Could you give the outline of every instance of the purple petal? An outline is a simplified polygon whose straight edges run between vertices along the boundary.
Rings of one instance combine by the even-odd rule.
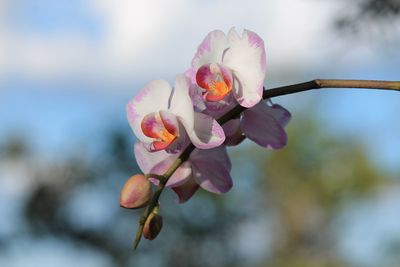
[[[229,136],[233,135],[239,130],[240,126],[240,119],[231,119],[222,126],[224,130],[226,136]]]
[[[224,130],[226,137],[224,144],[225,145],[230,146],[234,146],[238,145],[246,138],[242,131],[240,127],[241,123],[241,119],[232,119],[223,125]]]
[[[277,104],[273,104],[270,108],[269,106],[269,113],[279,122],[282,127],[285,127],[289,122],[291,118],[291,113],[283,107]]]
[[[192,165],[193,175],[196,182],[204,189],[211,192],[216,193],[226,193],[231,189],[233,185],[232,178],[230,177],[231,163],[227,154],[225,146],[207,150],[201,150],[197,149],[193,151],[191,156],[189,160]]]
[[[264,101],[251,108],[244,111],[241,126],[243,131],[247,137],[259,145],[268,148],[277,149],[281,148],[285,146],[287,142],[287,136],[285,131],[279,122],[275,118],[273,115],[274,109],[268,107]]]
[[[176,187],[172,187],[173,191],[177,194],[178,198],[178,203],[183,203],[190,199],[192,197],[199,187],[199,185],[193,180],[195,179],[189,179],[182,185]]]
[[[229,136],[227,136],[225,141],[224,144],[224,145],[229,146],[234,146],[238,145],[243,142],[246,138],[246,137],[242,131],[241,130],[239,131],[233,135]]]

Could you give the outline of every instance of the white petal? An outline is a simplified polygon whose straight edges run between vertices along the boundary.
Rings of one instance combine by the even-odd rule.
[[[262,98],[264,78],[265,78],[266,60],[264,45],[263,41],[256,33],[246,30],[243,31],[242,38],[238,34],[233,27],[228,34],[228,38],[230,47],[224,55],[223,62],[224,65],[232,69],[235,76],[233,92],[240,105],[247,107],[251,107],[257,104]]]
[[[169,111],[179,118],[180,120],[185,122],[184,123],[185,128],[188,132],[194,128],[194,110],[193,106],[192,101],[189,94],[189,88],[191,84],[188,78],[183,75],[178,75],[175,81],[175,85],[172,94],[169,106]]]
[[[137,163],[142,172],[146,174],[152,173],[154,174],[163,175],[171,166],[175,160],[179,157],[179,153],[175,154],[171,154],[164,152],[166,151],[149,152],[141,142],[137,142],[134,147],[134,152]],[[191,177],[192,173],[191,164],[186,161],[176,170],[167,182],[166,186],[170,187],[182,185],[184,183]],[[152,183],[158,184],[157,180],[152,179]]]
[[[194,112],[194,127],[191,131],[185,126],[185,122],[183,120],[182,122],[192,143],[198,148],[202,149],[206,149],[213,148],[219,146],[223,143],[225,139],[225,135],[223,129],[214,118],[202,113]]]
[[[175,85],[170,102],[170,107],[169,111],[177,116],[179,121],[182,123],[190,139],[195,146],[203,149],[216,147],[223,143],[225,136],[222,127],[211,117],[202,113],[194,112],[193,104],[189,94],[190,80],[183,75],[178,75],[176,79]]]
[[[151,172],[152,168],[169,157],[172,156],[164,151],[150,152],[149,152],[142,142],[137,142],[134,146],[134,152],[136,160],[137,163],[142,172],[146,174]],[[157,173],[161,175],[163,173]]]
[[[148,143],[152,141],[152,139],[144,135],[141,128],[141,123],[144,117],[148,114],[153,112],[157,112],[161,110],[167,110],[169,98],[171,94],[171,87],[166,81],[162,80],[156,80],[147,84],[127,105],[126,109],[127,113],[127,117],[131,127],[137,138],[144,143]]]
[[[195,71],[202,65],[210,63],[222,63],[222,58],[224,51],[228,46],[227,39],[225,33],[219,30],[215,30],[210,32],[202,42],[199,46],[197,51],[192,61],[192,67]]]

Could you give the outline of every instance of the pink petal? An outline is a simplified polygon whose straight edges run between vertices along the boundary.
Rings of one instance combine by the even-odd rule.
[[[225,146],[207,150],[201,150],[197,149],[193,151],[191,156],[189,160],[192,164],[192,168],[195,181],[204,189],[211,192],[216,193],[226,193],[232,188],[233,184],[231,177],[230,178],[231,163],[227,154]]]
[[[242,121],[241,127],[246,136],[257,144],[266,148],[278,149],[284,147],[287,142],[287,136],[285,131],[281,125],[274,117],[272,111],[276,111],[269,107],[263,101],[251,108],[244,111]]]
[[[192,67],[190,68],[184,72],[184,75],[190,80],[192,84],[196,84],[196,77],[197,67],[196,69]]]
[[[187,182],[182,185],[176,187],[172,187],[172,188],[177,195],[178,197],[178,203],[183,203],[190,199],[198,189],[199,187],[199,185],[193,180],[195,179],[189,179]]]
[[[171,88],[169,84],[165,81],[161,80],[156,80],[147,84],[127,105],[126,109],[127,113],[127,117],[133,131],[139,140],[145,143],[149,143],[152,142],[152,139],[145,135],[142,131],[141,124],[144,117],[148,114],[153,112],[157,112],[161,110],[167,110],[168,106],[168,102],[171,92]]]
[[[233,93],[239,104],[245,107],[251,107],[257,104],[262,98],[264,78],[265,78],[266,62],[266,58],[264,44],[263,40],[255,33],[247,30],[243,31],[242,38],[238,34],[233,27],[228,34],[228,38],[230,47],[224,55],[223,64],[224,65],[232,69],[235,77]]]

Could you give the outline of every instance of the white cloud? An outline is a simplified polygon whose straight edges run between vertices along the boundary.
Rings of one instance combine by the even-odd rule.
[[[198,44],[208,31],[217,28],[227,30],[233,25],[254,30],[265,38],[270,68],[277,68],[309,61],[323,53],[323,48],[315,50],[315,43],[320,44],[318,36],[323,32],[330,10],[327,5],[317,5],[312,1],[283,0],[267,1],[249,0],[245,2],[228,0],[216,1],[189,2],[184,0],[173,0],[169,1],[157,0],[141,1],[119,0],[118,4],[111,0],[85,0],[83,7],[88,15],[100,18],[102,31],[99,38],[88,37],[79,33],[71,33],[52,35],[45,35],[38,32],[27,32],[15,31],[9,22],[3,21],[0,27],[0,64],[0,74],[5,75],[17,74],[34,80],[84,79],[94,82],[136,80],[161,74],[165,78],[177,72],[185,71]],[[0,9],[7,13],[7,5],[11,6],[12,0],[4,0]]]

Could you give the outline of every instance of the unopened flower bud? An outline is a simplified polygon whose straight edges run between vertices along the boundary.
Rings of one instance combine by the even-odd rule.
[[[120,206],[124,208],[134,209],[143,207],[147,205],[151,198],[152,194],[151,188],[151,184],[145,176],[141,174],[136,174],[129,178],[124,185],[121,191],[120,198]]]
[[[155,239],[160,232],[162,228],[163,222],[162,216],[158,215],[159,214],[152,212],[148,217],[144,225],[143,232],[144,239],[145,238],[151,240]]]

